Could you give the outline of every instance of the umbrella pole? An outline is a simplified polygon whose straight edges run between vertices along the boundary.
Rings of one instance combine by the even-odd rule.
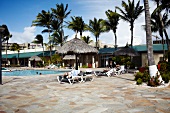
[[[77,58],[77,54],[75,54],[76,58],[76,70],[78,70],[78,63]]]

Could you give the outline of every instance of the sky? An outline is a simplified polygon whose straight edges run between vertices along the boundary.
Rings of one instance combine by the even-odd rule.
[[[99,18],[106,19],[107,19],[105,12],[109,9],[113,11],[115,11],[115,6],[121,7],[122,0],[1,0],[0,7],[0,25],[6,24],[9,30],[9,31],[12,35],[12,37],[9,41],[9,43],[28,43],[32,42],[37,34],[41,34],[43,35],[44,41],[46,44],[48,41],[48,34],[46,33],[42,34],[41,32],[41,31],[46,28],[40,27],[31,27],[33,19],[34,20],[35,20],[37,15],[43,10],[47,11],[51,11],[51,8],[56,8],[56,4],[60,4],[63,3],[64,5],[68,4],[68,11],[71,10],[71,12],[65,20],[66,21],[71,21],[71,16],[82,16],[82,17],[86,24],[89,24],[89,19],[93,20],[95,16],[98,20]],[[117,42],[118,46],[125,46],[127,42],[129,45],[130,43],[130,38],[131,36],[129,23],[121,20],[120,19],[117,31]],[[145,44],[146,43],[145,32],[141,26],[145,24],[145,18],[144,11],[135,22],[134,31],[134,40],[133,45]],[[99,37],[99,39],[102,43],[115,45],[114,44],[114,36],[112,31],[106,33],[102,33]],[[65,35],[69,35],[69,36],[68,40],[73,39],[75,36],[75,32],[65,27],[64,31]],[[95,37],[89,32],[83,32],[84,37],[85,36],[90,36],[92,40],[96,41],[95,40]],[[151,10],[152,12],[156,5],[152,2],[150,0],[150,12]],[[141,0],[140,3],[143,7],[143,0]],[[129,1],[127,0],[123,0],[127,3]],[[135,4],[136,4],[138,0],[135,0]]]

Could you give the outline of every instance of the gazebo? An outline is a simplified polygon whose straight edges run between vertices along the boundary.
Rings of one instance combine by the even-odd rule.
[[[97,54],[98,52],[99,51],[95,48],[89,45],[82,40],[77,38],[75,38],[65,43],[58,52],[59,53],[69,55],[75,55],[76,65],[76,70],[78,70],[78,63],[77,58],[79,54]]]

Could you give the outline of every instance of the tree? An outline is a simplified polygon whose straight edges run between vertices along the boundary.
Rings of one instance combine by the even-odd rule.
[[[89,39],[91,38],[88,36],[84,36],[80,38],[83,40],[88,44],[89,44],[94,41]]]
[[[57,32],[56,31],[52,34],[53,38],[52,39],[54,40],[54,44],[62,46],[66,41],[68,37],[68,34],[66,37],[65,35],[63,39],[62,35],[62,31],[61,30]]]
[[[17,51],[18,53],[17,61],[17,65],[20,65],[19,60],[19,56],[20,48],[19,44],[15,43],[14,42],[10,48],[11,51]]]
[[[8,53],[7,55],[8,43],[9,39],[12,37],[12,33],[11,35],[10,33],[7,26],[5,25],[3,25],[1,26],[5,28],[3,38],[4,41],[7,41],[6,48],[6,61],[5,66],[6,68],[6,64],[8,61]]]
[[[167,45],[168,51],[169,49],[169,39],[167,35],[166,28],[168,28],[170,24],[170,20],[168,20],[168,16],[165,12],[161,19],[160,20],[160,15],[158,14],[152,14],[151,17],[151,28],[152,32],[159,32],[159,34],[162,38],[162,41],[164,54],[165,56],[164,45],[164,39],[163,34],[165,34]],[[163,25],[162,27],[162,23],[163,21]]]
[[[149,72],[151,77],[156,75],[157,68],[155,64],[153,53],[152,39],[151,26],[150,21],[151,19],[149,9],[149,4],[148,0],[144,0],[145,14],[145,18],[146,30],[146,34],[147,48],[147,54],[148,60]]]
[[[117,11],[114,12],[110,10],[106,11],[105,13],[107,17],[107,20],[105,20],[104,25],[106,25],[106,27],[107,31],[108,31],[112,30],[114,34],[115,38],[115,48],[117,48],[117,37],[116,33],[117,27],[119,23],[118,20],[119,22],[119,15],[115,12]]]
[[[121,8],[117,7],[115,8],[117,9],[122,13],[118,15],[123,19],[123,20],[128,22],[130,23],[131,37],[131,46],[133,46],[133,33],[134,23],[135,21],[142,13],[144,11],[143,6],[140,6],[140,1],[138,1],[138,2],[135,7],[134,0],[132,2],[129,0],[128,0],[128,4],[123,1],[122,2],[122,6],[124,9],[123,11]]]
[[[70,29],[71,29],[76,32],[76,33],[75,37],[77,38],[77,33],[80,32],[80,37],[82,37],[82,32],[86,30],[87,28],[87,26],[84,22],[82,18],[82,17],[77,16],[76,18],[75,16],[70,18],[73,20],[68,22],[68,26],[66,26]]]
[[[96,48],[100,47],[98,45],[98,39],[100,34],[106,31],[106,29],[104,25],[103,24],[103,19],[96,20],[98,19],[94,18],[94,20],[90,20],[89,23],[88,30],[95,36],[96,40]]]
[[[43,37],[43,36],[39,34],[35,37],[35,41],[34,39],[32,43],[39,44],[41,44],[43,49],[43,58],[44,56],[44,50]]]
[[[52,32],[51,29],[51,25],[53,18],[53,14],[49,12],[51,11],[46,12],[45,10],[42,10],[41,13],[38,14],[36,18],[36,20],[32,21],[32,26],[36,26],[45,27],[48,29],[44,29],[42,32],[42,33],[47,32],[49,33],[49,38],[50,36],[50,32]],[[51,60],[51,49],[50,51],[50,62]]]
[[[71,10],[67,12],[68,6],[68,5],[67,3],[65,8],[63,3],[60,4],[56,4],[56,9],[52,8],[51,9],[53,14],[55,18],[60,20],[61,24],[62,40],[63,40],[64,36],[63,25],[64,20],[71,12]],[[62,45],[61,44],[61,46],[62,46]]]

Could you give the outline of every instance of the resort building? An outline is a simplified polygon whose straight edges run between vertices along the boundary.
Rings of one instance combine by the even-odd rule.
[[[43,48],[40,46],[42,45],[28,44],[21,44],[22,46],[22,48],[19,53],[19,57],[18,56],[18,52],[16,51],[9,51],[8,49],[7,56],[5,51],[2,52],[2,58],[3,60],[2,64],[4,64],[6,60],[6,58],[8,59],[7,64],[10,65],[17,65],[17,59],[19,58],[19,62],[20,66],[28,66],[28,67],[32,66],[31,62],[29,60],[30,57],[35,56],[43,57]],[[106,47],[104,48],[99,49],[99,53],[97,54],[82,54],[78,55],[78,59],[79,67],[101,67],[105,67],[111,65],[112,65],[112,57],[114,56],[113,54],[116,48],[104,46]],[[136,45],[132,47],[139,53],[139,56],[132,57],[132,61],[135,65],[137,67],[145,66],[148,62],[147,57],[147,49],[146,45]],[[161,41],[153,42],[153,48],[155,64],[156,64],[160,61],[163,60],[163,53],[167,51],[167,46],[168,45],[164,44],[164,48],[165,50],[163,52],[163,48],[162,44],[158,44],[158,42],[161,43]],[[63,59],[62,65],[66,67],[69,65],[74,66],[75,66],[75,57],[73,54],[72,56],[62,55]],[[47,59],[51,58],[50,57],[50,52],[45,46],[44,53],[44,57]],[[58,46],[52,49],[52,55],[56,54],[58,50],[59,52],[60,50]],[[12,44],[11,44],[7,47],[9,48]],[[4,45],[3,48],[5,47],[5,44],[2,45]]]

